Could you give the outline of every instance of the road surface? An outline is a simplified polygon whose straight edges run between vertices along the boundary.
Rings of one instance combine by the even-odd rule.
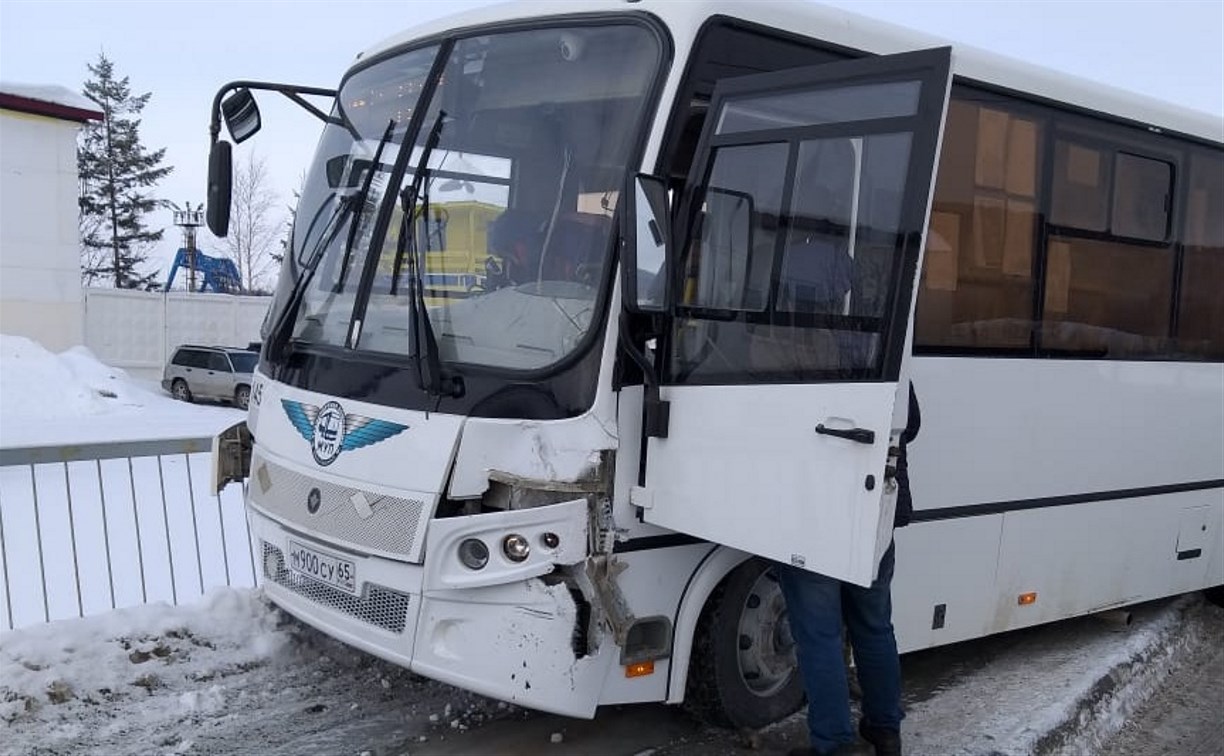
[[[0,674],[0,755],[43,756],[149,754],[259,754],[263,756],[433,756],[479,754],[491,756],[773,756],[805,742],[801,713],[759,732],[736,733],[700,725],[674,706],[646,705],[604,707],[593,721],[575,720],[528,711],[427,680],[338,643],[262,606],[257,596],[236,592],[226,600],[248,599],[268,625],[213,632],[199,616],[180,626],[171,615],[161,631],[132,638],[108,634],[106,617],[88,619],[70,643],[56,645],[48,660],[21,653],[20,633],[0,636],[5,668]],[[903,656],[908,716],[903,731],[909,756],[965,756],[1219,754],[1224,612],[1195,595],[1137,606],[1130,626],[1082,618]],[[31,694],[5,687],[22,669],[57,681]],[[1153,690],[1157,693],[1146,710],[1137,709]],[[1109,741],[1128,718],[1135,723]],[[57,673],[54,664],[75,672],[75,677]]]

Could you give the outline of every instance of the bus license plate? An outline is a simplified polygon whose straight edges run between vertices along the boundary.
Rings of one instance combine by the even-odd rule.
[[[289,554],[288,565],[291,571],[352,594],[356,594],[356,576],[353,562],[341,559],[308,547],[293,540],[289,540]]]

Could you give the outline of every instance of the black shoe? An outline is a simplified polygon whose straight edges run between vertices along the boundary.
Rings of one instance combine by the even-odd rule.
[[[876,756],[901,756],[901,739],[899,731],[869,725],[866,719],[861,719],[859,725],[859,735],[874,747]]]

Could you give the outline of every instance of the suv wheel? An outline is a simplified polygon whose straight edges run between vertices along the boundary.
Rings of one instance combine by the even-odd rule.
[[[193,398],[190,390],[186,382],[182,379],[175,379],[172,384],[171,388],[171,392],[174,398],[182,401],[191,402]]]
[[[234,399],[234,404],[240,409],[247,410],[249,405],[250,391],[250,387],[247,385],[241,385],[236,388]]]

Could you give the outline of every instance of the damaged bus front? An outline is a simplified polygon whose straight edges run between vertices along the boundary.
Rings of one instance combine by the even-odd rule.
[[[665,34],[647,16],[594,16],[511,22],[393,42],[359,59],[336,91],[240,81],[222,88],[214,110],[208,223],[221,236],[228,222],[230,145],[219,138],[222,114],[235,143],[260,129],[255,92],[283,93],[326,122],[294,218],[292,241],[262,333],[263,345],[245,429],[233,429],[217,443],[216,480],[247,478],[248,515],[262,583],[273,602],[329,634],[421,674],[508,701],[570,715],[592,717],[610,670],[666,655],[666,622],[632,617],[608,573],[615,528],[610,515],[618,407],[607,376],[614,361],[613,214],[630,166],[638,163],[667,55]],[[307,98],[334,95],[328,108],[318,109]]]

